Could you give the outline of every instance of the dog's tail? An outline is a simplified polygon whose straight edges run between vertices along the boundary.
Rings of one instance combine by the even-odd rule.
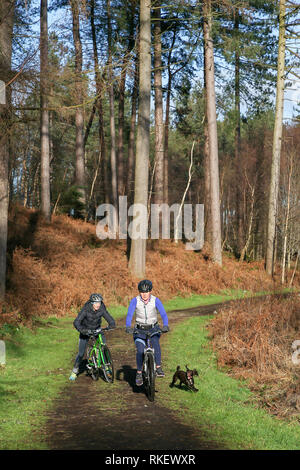
[[[180,365],[178,365],[176,370],[179,371],[180,369]]]

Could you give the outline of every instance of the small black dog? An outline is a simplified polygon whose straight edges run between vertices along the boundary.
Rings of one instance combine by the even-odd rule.
[[[184,383],[190,391],[191,390],[197,392],[198,390],[194,385],[194,376],[198,376],[198,373],[196,369],[190,370],[186,364],[186,371],[180,370],[180,366],[177,366],[177,368],[175,374],[173,375],[173,379],[171,385],[170,383],[170,387],[173,387],[177,380],[179,379],[180,383],[179,387],[181,388],[182,383]]]

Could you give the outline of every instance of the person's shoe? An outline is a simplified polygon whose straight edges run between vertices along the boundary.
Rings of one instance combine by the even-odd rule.
[[[77,374],[73,372],[72,372],[69,378],[70,381],[75,381],[77,377]]]
[[[143,383],[143,381],[142,372],[137,372],[136,375],[136,384],[137,386],[141,386]]]
[[[156,368],[156,376],[159,377],[165,377],[165,374],[160,366]]]

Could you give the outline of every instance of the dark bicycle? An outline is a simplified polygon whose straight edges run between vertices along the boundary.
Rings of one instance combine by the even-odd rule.
[[[144,354],[142,371],[143,383],[145,389],[146,395],[149,401],[153,402],[155,398],[155,387],[156,371],[156,367],[154,349],[151,344],[151,337],[159,333],[166,333],[159,329],[154,332],[150,333],[149,331],[143,331],[146,336],[146,342],[144,350]],[[134,328],[133,333],[134,335],[135,330]]]
[[[156,368],[154,352],[154,348],[151,345],[151,334],[146,330],[146,343],[144,351],[144,355],[142,372],[144,387],[145,387],[146,395],[151,403],[155,398],[155,388]],[[154,333],[157,334],[157,332]]]
[[[107,345],[103,339],[102,332],[107,331],[113,328],[106,327],[95,330],[91,336],[92,340],[88,347],[87,354],[87,370],[93,379],[94,380],[98,380],[101,372],[106,382],[112,383],[114,380],[114,367],[111,353]]]

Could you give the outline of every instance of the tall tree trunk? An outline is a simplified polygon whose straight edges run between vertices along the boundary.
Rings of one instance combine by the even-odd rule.
[[[206,0],[203,7],[204,25],[205,62],[205,70],[207,97],[206,106],[208,132],[209,147],[210,175],[210,189],[212,232],[212,254],[214,262],[221,266],[222,262],[221,231],[220,205],[219,186],[219,174],[218,151],[217,129],[216,108],[214,69],[214,60],[212,34],[212,23],[211,0]]]
[[[80,0],[69,0],[72,12],[73,26],[73,38],[75,50],[75,85],[76,105],[77,105],[75,113],[76,141],[76,149],[75,182],[78,187],[78,190],[80,194],[80,201],[84,208],[86,205],[86,184],[85,167],[84,144],[84,122],[83,101],[82,78],[82,47],[80,35],[80,27],[79,8]],[[84,216],[85,210],[84,209],[80,215]]]
[[[149,159],[150,135],[150,106],[151,84],[151,9],[150,0],[140,0],[140,52],[139,89],[138,123],[137,132],[135,178],[135,191],[134,204],[141,204],[146,212],[147,208]],[[131,245],[129,267],[134,276],[141,278],[145,277],[146,259],[146,236],[144,231],[139,238],[132,238]],[[143,219],[135,217],[132,223],[134,237],[138,232],[140,222],[140,227],[146,231],[147,227],[147,214],[144,215]]]
[[[96,107],[98,112],[99,124],[99,146],[101,153],[101,157],[100,161],[101,167],[101,171],[103,178],[103,182],[105,198],[106,202],[110,202],[106,199],[108,196],[107,165],[106,158],[106,150],[104,128],[103,115],[102,92],[102,77],[100,73],[99,66],[99,62],[97,46],[96,30],[95,25],[94,19],[95,1],[91,0],[91,12],[90,19],[91,23],[92,39],[93,43],[94,65],[95,72],[96,90],[97,99],[96,102]]]
[[[284,228],[283,233],[284,233],[283,240],[283,245],[282,264],[281,283],[284,284],[285,280],[286,257],[287,253],[288,230],[290,215],[290,208],[291,188],[291,184],[293,168],[293,156],[291,153],[289,160],[288,182],[287,195],[287,199],[286,203],[287,203],[285,218]]]
[[[124,114],[125,92],[125,87],[127,71],[128,59],[125,54],[123,61],[120,80],[119,85],[119,95],[118,118],[118,127],[117,150],[117,156],[118,178],[118,194],[122,196],[124,193],[125,184],[124,186],[125,174],[124,149]]]
[[[135,143],[136,115],[137,107],[138,90],[139,72],[139,62],[138,51],[135,63],[135,75],[132,93],[131,110],[131,115],[130,128],[128,150],[128,170],[127,189],[128,201],[130,205],[133,201],[134,179],[134,165]]]
[[[170,111],[171,89],[171,82],[172,78],[170,74],[169,76],[167,93],[166,102],[165,116],[164,131],[164,182],[163,195],[164,193],[163,199],[165,204],[168,204],[169,200],[169,193],[168,189],[169,181],[169,154],[168,150],[169,140],[169,121]]]
[[[164,133],[163,110],[162,81],[162,60],[161,56],[162,52],[161,41],[161,11],[159,7],[155,7],[153,14],[154,22],[154,80],[155,102],[155,164],[156,162],[154,185],[154,200],[155,204],[162,204],[164,201]]]
[[[9,140],[9,136],[11,125],[11,111],[10,107],[11,103],[9,90],[6,88],[1,91],[0,110],[0,298],[3,298],[5,294],[6,276],[6,261],[7,239],[8,217],[9,191],[8,176]],[[12,44],[12,37],[14,16],[15,0],[2,0],[0,3],[0,75],[2,82],[0,82],[0,88],[5,87],[4,83],[9,81],[11,70]]]
[[[205,241],[212,247],[212,236],[211,215],[210,184],[210,165],[209,142],[208,132],[207,111],[207,105],[205,104],[205,110],[204,133],[204,186],[205,192],[204,196],[205,226]],[[205,51],[204,53],[204,89],[205,103],[207,102],[207,97],[206,76],[205,69],[206,71],[205,58]]]
[[[136,2],[131,0],[131,7],[128,11],[127,17],[128,29],[128,43],[126,52],[124,56],[122,66],[121,73],[119,90],[118,131],[118,191],[119,195],[124,195],[126,187],[125,180],[126,169],[126,165],[124,157],[124,116],[125,94],[125,86],[128,66],[130,61],[130,54],[134,46],[134,20],[136,8]]]
[[[209,147],[208,132],[207,117],[204,124],[204,183],[205,193],[204,198],[205,220],[205,241],[212,247],[212,231],[211,222],[212,224],[211,217],[211,205],[210,174],[210,168]]]
[[[169,128],[170,108],[172,81],[171,61],[173,48],[175,43],[177,27],[174,28],[172,42],[169,51],[167,63],[168,77],[168,82],[166,100],[165,118],[164,129],[164,187],[163,191],[164,193],[163,200],[164,198],[164,203],[168,204],[169,199],[168,188],[169,161],[168,155],[169,135]]]
[[[238,47],[239,19],[239,12],[237,8],[235,12],[234,26],[236,43],[235,58],[235,157],[236,187],[236,222],[237,244],[236,248],[238,255],[240,255],[243,247],[243,221],[242,198],[242,190],[241,186],[243,177],[241,162],[241,131],[240,120],[241,122],[240,113],[240,56]]]
[[[279,9],[279,34],[278,53],[277,76],[276,104],[274,129],[273,136],[272,162],[271,171],[271,176],[269,196],[269,209],[268,218],[267,241],[266,264],[266,270],[269,275],[273,275],[274,269],[274,262],[275,238],[277,211],[278,193],[280,173],[280,163],[282,134],[283,118],[284,96],[285,52],[285,13],[286,9],[285,0],[280,0]]]
[[[40,165],[40,161],[39,161],[36,166],[34,175],[33,180],[33,185],[32,194],[31,199],[32,197],[32,203],[33,207],[38,208],[40,205],[40,192],[39,183]]]
[[[110,120],[111,148],[110,154],[111,166],[112,193],[112,201],[115,208],[115,214],[117,213],[118,203],[118,182],[117,177],[116,142],[115,124],[114,109],[114,96],[113,79],[112,56],[112,38],[111,15],[111,7],[110,0],[107,0],[108,43],[108,64],[109,98]],[[117,219],[113,222],[117,225]]]
[[[48,79],[47,75],[48,71],[48,23],[47,14],[48,0],[41,0],[40,11],[40,109],[40,134],[41,156],[41,211],[46,220],[50,222],[51,215],[50,194],[50,150],[49,127],[48,94]]]

